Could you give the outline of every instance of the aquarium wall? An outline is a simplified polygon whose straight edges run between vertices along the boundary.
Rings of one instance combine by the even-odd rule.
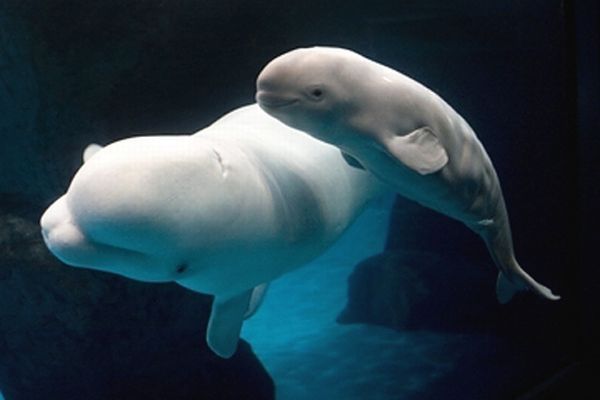
[[[33,0],[0,3],[0,304],[0,390],[6,399],[240,399],[472,399],[557,398],[574,393],[587,384],[585,370],[597,353],[598,275],[594,267],[598,195],[597,139],[598,123],[598,6],[592,1],[547,0],[482,2],[473,0],[283,2],[277,1],[86,2]],[[212,299],[173,284],[149,284],[91,270],[68,267],[49,254],[39,233],[39,218],[46,207],[65,191],[89,143],[105,144],[134,135],[192,134],[235,108],[254,102],[256,76],[272,58],[294,48],[317,45],[346,47],[404,73],[438,93],[470,123],[489,154],[499,175],[509,212],[517,257],[528,272],[563,297],[552,303],[525,292],[505,306],[495,302],[496,271],[482,241],[460,223],[392,194],[374,204],[337,245],[306,267],[273,282],[262,307],[244,327],[238,352],[229,360],[217,357],[205,346],[204,337]]]

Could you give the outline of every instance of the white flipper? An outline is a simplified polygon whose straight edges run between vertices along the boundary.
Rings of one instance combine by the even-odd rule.
[[[94,143],[92,143],[85,148],[82,158],[84,163],[88,161],[90,159],[99,151],[104,147]]]
[[[245,314],[252,294],[252,289],[228,298],[215,297],[208,325],[206,338],[209,347],[219,356],[225,358],[230,358],[236,352],[240,333]]]
[[[246,312],[244,315],[244,319],[247,319],[253,316],[261,305],[264,300],[265,295],[269,285],[267,282],[257,286],[253,289],[248,305]]]
[[[446,151],[430,127],[423,127],[403,136],[396,136],[390,140],[385,144],[386,150],[397,160],[402,164],[422,175],[434,173],[443,168],[448,162],[448,156]]]

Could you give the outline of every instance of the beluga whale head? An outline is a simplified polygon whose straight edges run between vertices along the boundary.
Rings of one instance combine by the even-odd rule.
[[[126,139],[84,155],[85,163],[76,174],[67,192],[51,205],[42,216],[40,222],[42,235],[49,250],[66,264],[117,273],[136,280],[151,282],[168,282],[203,273],[200,267],[210,263],[216,252],[206,253],[203,249],[216,247],[218,240],[207,232],[217,232],[222,236],[226,235],[226,221],[219,216],[234,212],[238,202],[227,192],[218,155],[209,142],[187,136],[161,137],[156,136]],[[87,150],[94,150],[93,144]]]
[[[352,108],[351,95],[352,82],[359,78],[360,72],[353,68],[351,63],[345,62],[346,58],[357,55],[344,49],[323,47],[295,49],[270,61],[259,74],[256,85],[256,101],[263,110],[291,127],[307,132],[316,137],[329,143],[336,144],[336,131],[339,120],[350,113]]]

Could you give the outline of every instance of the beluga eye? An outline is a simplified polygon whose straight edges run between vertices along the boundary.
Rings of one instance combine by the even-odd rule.
[[[321,100],[324,96],[324,92],[322,88],[318,86],[317,87],[313,87],[308,90],[309,97],[313,100],[317,101]]]

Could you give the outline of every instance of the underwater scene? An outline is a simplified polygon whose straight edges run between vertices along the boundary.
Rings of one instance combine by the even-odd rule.
[[[0,400],[225,400],[229,399],[286,400],[476,400],[597,398],[598,392],[590,377],[598,355],[598,275],[594,263],[599,193],[597,159],[599,6],[593,1],[536,0],[524,1],[427,0],[371,1],[115,1],[28,0],[0,3]]]

